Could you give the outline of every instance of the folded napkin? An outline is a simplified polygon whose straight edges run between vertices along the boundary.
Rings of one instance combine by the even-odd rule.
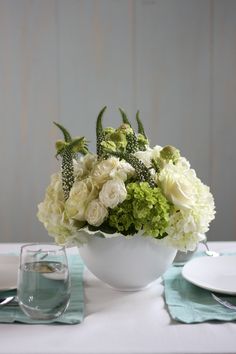
[[[83,280],[83,270],[84,266],[82,261],[79,255],[72,255],[68,257],[68,260],[71,278],[71,294],[70,301],[69,305],[64,314],[57,318],[53,320],[41,321],[33,320],[26,316],[22,311],[19,306],[7,306],[0,307],[0,322],[9,323],[18,322],[22,323],[35,324],[40,324],[44,323],[47,324],[51,323],[72,324],[77,324],[83,322],[84,310]],[[9,291],[5,292],[0,292],[0,297],[7,296],[15,295],[15,291]]]
[[[163,276],[165,290],[164,291],[166,303],[172,318],[178,321],[186,323],[197,323],[211,320],[228,321],[236,320],[236,311],[228,309],[217,303],[212,297],[210,291],[201,288],[192,284],[184,279],[181,274],[182,270],[182,266],[177,266],[173,265]],[[223,295],[225,300],[226,299],[232,303],[232,297]]]

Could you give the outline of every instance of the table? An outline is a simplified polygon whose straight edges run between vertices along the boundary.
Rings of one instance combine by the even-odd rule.
[[[73,325],[36,325],[14,324],[0,324],[0,354],[80,354],[107,353],[147,354],[151,353],[164,354],[207,353],[212,354],[219,353],[223,354],[236,353],[236,322],[223,323],[217,322],[211,322],[191,325],[179,323],[172,320],[169,315],[163,297],[163,284],[158,280],[148,289],[142,291],[130,293],[120,292],[113,289],[104,284],[92,275],[89,271],[85,269],[84,278],[85,304],[85,316],[83,324]],[[236,242],[213,242],[208,244],[211,249],[229,252],[236,251]],[[0,253],[20,251],[20,244],[0,244]]]

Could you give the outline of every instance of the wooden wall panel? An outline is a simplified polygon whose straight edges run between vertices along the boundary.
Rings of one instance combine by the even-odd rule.
[[[123,107],[131,117],[134,109],[133,68],[132,44],[133,40],[132,23],[133,10],[131,1],[115,1],[105,0],[95,1],[91,0],[83,1],[70,0],[66,1],[60,0],[59,5],[59,29],[60,47],[59,51],[60,63],[59,71],[60,79],[60,119],[72,130],[79,135],[86,135],[92,143],[91,147],[95,147],[95,122],[99,111],[103,106],[108,105],[107,112],[104,117],[104,124],[119,126],[121,119],[117,107]]]
[[[5,242],[12,241],[38,241],[49,238],[36,218],[37,206],[42,197],[49,180],[49,175],[54,169],[54,150],[53,146],[55,138],[51,122],[57,119],[58,113],[57,52],[57,37],[55,13],[55,1],[50,0],[36,1],[11,1],[6,0],[0,2],[0,103],[1,131],[0,143],[1,159],[0,192],[1,197],[0,206],[0,240]]]
[[[152,143],[163,145],[170,143],[179,147],[182,153],[189,159],[203,181],[211,186],[216,199],[217,216],[209,234],[209,239],[222,240],[235,240],[235,196],[234,183],[236,175],[234,160],[234,143],[236,135],[236,70],[236,2],[231,0],[21,0],[0,0],[0,148],[1,152],[0,196],[0,241],[39,241],[48,240],[48,235],[36,218],[37,205],[43,198],[51,173],[59,167],[54,157],[54,141],[61,135],[52,124],[53,120],[61,122],[76,135],[86,135],[91,142],[91,148],[95,147],[95,121],[99,110],[104,104],[109,106],[104,120],[106,125],[119,125],[120,118],[117,108],[123,107],[133,122],[135,111],[139,108]]]
[[[214,32],[213,42],[212,71],[212,107],[211,118],[212,122],[211,137],[211,179],[217,207],[217,215],[211,231],[212,238],[214,237],[220,240],[236,240],[236,189],[235,185],[236,179],[236,90],[236,2],[232,0],[226,0],[224,1],[214,1],[214,6],[213,10],[214,18],[213,28]]]
[[[153,143],[161,145],[171,144],[179,147],[181,153],[189,159],[201,178],[209,184],[209,116],[210,78],[209,74],[210,56],[209,46],[210,40],[210,14],[209,1],[201,0],[180,0],[176,1],[168,0],[166,1],[136,1],[136,63],[137,101],[149,123],[150,135]]]

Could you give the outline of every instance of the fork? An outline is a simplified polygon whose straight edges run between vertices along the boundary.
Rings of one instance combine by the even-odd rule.
[[[234,305],[228,301],[223,299],[217,295],[213,293],[211,293],[211,294],[215,301],[216,301],[225,307],[236,311],[236,305]]]

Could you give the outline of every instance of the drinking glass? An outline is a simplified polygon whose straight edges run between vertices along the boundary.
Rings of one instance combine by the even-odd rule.
[[[18,277],[17,294],[19,305],[26,315],[33,319],[40,320],[51,320],[60,316],[66,309],[69,303],[71,289],[67,258],[65,248],[54,244],[30,244],[21,247],[20,264]]]

